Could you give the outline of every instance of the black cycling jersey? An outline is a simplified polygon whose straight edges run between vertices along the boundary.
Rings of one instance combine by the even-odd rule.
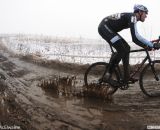
[[[118,32],[124,29],[130,28],[133,42],[140,46],[144,47],[145,46],[153,47],[153,44],[149,41],[145,39],[140,35],[139,34],[137,30],[136,23],[137,23],[137,19],[135,15],[133,14],[135,13],[116,13],[118,14],[114,14],[104,18],[101,23],[100,25],[106,25],[107,29],[109,29],[110,32]]]
[[[107,24],[105,25],[108,25],[113,31],[118,32],[122,30],[130,27],[131,21],[131,17],[134,17],[134,14],[132,13],[116,13],[118,14],[114,14],[107,17],[102,20]]]

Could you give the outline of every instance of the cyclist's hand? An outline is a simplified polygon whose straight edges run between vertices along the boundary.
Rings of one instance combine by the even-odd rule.
[[[154,49],[160,49],[160,43],[154,43],[153,46]]]

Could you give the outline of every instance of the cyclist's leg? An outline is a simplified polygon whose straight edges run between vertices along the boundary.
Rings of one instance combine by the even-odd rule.
[[[103,39],[107,41],[108,44],[109,42],[112,52],[113,52],[112,46],[112,42],[110,41],[116,34],[116,33],[112,31],[112,30],[105,26],[107,25],[103,24],[100,24],[98,30],[99,34],[101,35]],[[110,77],[109,74],[110,76],[114,67],[114,65],[112,64],[110,64],[111,61],[112,63],[112,59],[116,59],[114,58],[116,54],[117,55],[115,52],[113,55],[112,53],[109,63],[109,65],[107,67],[106,75],[108,75],[107,78],[109,76]]]
[[[138,79],[132,78],[130,76],[130,68],[129,61],[130,47],[126,41],[122,38],[120,38],[122,39],[116,42],[118,43],[113,45],[116,49],[118,53],[117,55],[119,56],[115,57],[118,59],[117,57],[121,57],[122,58],[123,66],[124,75],[123,80],[124,83],[132,82],[133,83],[137,81],[138,81]],[[115,60],[115,63],[113,64],[118,64],[119,62]]]
[[[124,48],[125,54],[122,58],[123,65],[124,75],[124,82],[127,83],[130,78],[130,70],[129,61],[130,47],[126,41],[122,38],[123,46],[125,49]]]
[[[124,83],[127,83],[129,76],[129,57],[130,47],[126,41],[121,37],[119,36],[121,39],[120,39],[113,44],[114,47],[117,51],[117,57],[115,57],[114,64],[118,64],[122,58],[123,65],[124,75]]]
[[[115,48],[117,47],[113,47],[117,50],[117,52],[113,54],[110,60],[109,65],[110,66],[108,71],[111,73],[114,69],[116,64],[117,65],[118,65],[122,57],[120,57],[122,56],[118,54],[120,54],[118,50]]]
[[[115,66],[114,62],[115,63],[120,63],[118,62],[122,59],[121,58],[117,59],[118,53],[117,55],[117,51],[116,53],[112,54],[111,58],[109,62],[109,66],[108,64],[107,69],[103,76],[103,80],[102,78],[103,81],[108,83],[113,86],[118,87],[119,87],[119,83],[118,82],[111,79],[112,75],[112,71],[114,70]],[[118,34],[113,32],[113,31],[107,29],[107,27],[106,29],[104,25],[100,25],[98,29],[99,34],[103,37],[102,38],[106,40],[110,45],[110,46],[112,50],[112,43],[111,39],[113,38]],[[113,50],[112,51],[113,53]]]
[[[123,45],[125,49],[124,52],[125,50],[125,54],[123,58],[122,59],[124,71],[124,81],[125,83],[130,82],[134,83],[134,82],[138,81],[138,79],[131,77],[130,76],[130,68],[129,61],[130,47],[126,41],[122,38]]]

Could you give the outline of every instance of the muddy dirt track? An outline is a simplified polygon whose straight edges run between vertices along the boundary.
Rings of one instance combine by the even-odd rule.
[[[18,57],[12,54],[2,50],[0,50],[0,72],[5,76],[6,80],[1,79],[0,84],[0,129],[8,129],[33,130],[144,130],[150,125],[160,125],[160,98],[149,98],[143,95],[138,85],[139,84],[132,85],[129,89],[124,91],[118,90],[113,96],[111,100],[100,98],[95,98],[88,96],[84,96],[82,92],[83,80],[83,75],[85,68],[84,66],[79,66],[67,64],[61,64],[53,63],[47,64],[44,61],[40,63],[37,57],[32,56],[24,57]],[[69,83],[70,79],[74,80],[74,86]],[[75,88],[71,88],[71,86]]]

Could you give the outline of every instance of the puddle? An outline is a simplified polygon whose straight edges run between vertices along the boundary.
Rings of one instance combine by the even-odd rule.
[[[106,85],[97,86],[94,84],[92,84],[88,86],[83,85],[81,80],[77,79],[76,76],[69,76],[65,77],[59,77],[52,79],[46,79],[39,82],[38,85],[40,87],[46,92],[50,93],[51,96],[53,92],[53,95],[61,96],[70,97],[89,97],[100,98],[105,100],[105,99],[109,100],[109,98],[113,95],[110,95],[109,91],[110,87]]]

